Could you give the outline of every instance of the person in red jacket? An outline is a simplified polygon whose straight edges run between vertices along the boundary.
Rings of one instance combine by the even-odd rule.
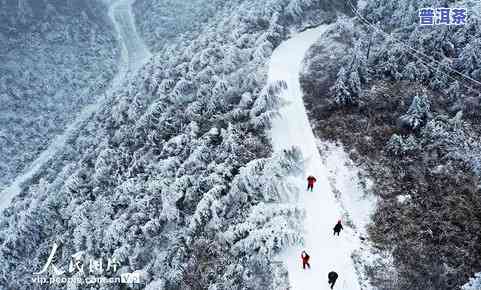
[[[308,176],[307,180],[308,184],[307,188],[308,192],[310,189],[312,193],[314,185],[314,184],[317,180],[316,179],[314,176],[310,175],[311,176]]]
[[[310,256],[305,252],[307,251],[302,251],[301,255],[303,267],[303,269],[306,269],[306,265],[310,270],[310,266],[309,262]]]

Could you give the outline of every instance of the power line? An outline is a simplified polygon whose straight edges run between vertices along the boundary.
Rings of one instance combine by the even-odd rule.
[[[481,86],[481,82],[474,79],[469,76],[462,73],[445,65],[437,60],[413,48],[377,27],[359,13],[359,12],[354,6],[350,0],[347,0],[350,6],[352,11],[366,24],[382,34],[383,35],[390,38],[394,41],[402,45],[412,51],[415,53],[409,52],[408,53],[414,57],[419,60],[425,65],[433,69],[437,70],[439,68],[434,68],[429,64],[421,58],[414,53],[421,55],[438,64],[443,68],[445,68],[459,75],[464,78],[469,80]],[[461,84],[468,88],[479,93],[479,90],[473,88],[467,85]],[[458,81],[458,80],[454,78],[449,74],[443,73],[453,80]]]
[[[474,82],[479,85],[481,85],[481,82],[478,81],[463,73],[459,71],[446,66],[445,65],[434,58],[419,51],[414,48],[413,48],[401,41],[392,36],[392,35],[385,32],[381,29],[372,24],[372,23],[360,14],[358,10],[354,7],[351,1],[352,0],[348,0],[349,3],[351,7],[351,10],[358,16],[368,25],[387,37],[389,37],[396,42],[406,47],[410,50],[415,52],[442,66],[459,75]]]
[[[408,51],[408,55],[409,54],[415,58],[417,60],[421,62],[421,63],[434,71],[439,71],[445,75],[449,78],[455,81],[457,81],[459,80],[453,77],[449,74],[443,72],[438,68],[433,66],[427,61],[420,57],[415,54]],[[478,91],[477,90],[467,85],[463,84],[461,85],[463,85],[472,90]],[[391,35],[387,35],[387,37],[389,37],[393,40],[397,42]],[[443,67],[445,66],[443,65],[442,65]]]

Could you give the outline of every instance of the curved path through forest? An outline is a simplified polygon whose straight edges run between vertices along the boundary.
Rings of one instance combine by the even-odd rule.
[[[135,0],[117,0],[110,3],[108,14],[114,26],[115,31],[120,47],[120,55],[118,67],[118,71],[104,95],[100,95],[96,102],[83,108],[73,123],[70,124],[62,134],[57,136],[29,167],[22,173],[7,187],[0,194],[0,212],[4,210],[15,196],[21,192],[22,186],[40,172],[51,159],[56,154],[61,151],[69,138],[103,105],[106,99],[105,96],[113,93],[122,86],[128,75],[134,73],[148,61],[151,55],[137,31],[132,11],[132,5]]]
[[[331,271],[335,271],[340,275],[334,289],[347,290],[359,290],[360,287],[351,254],[360,245],[353,230],[346,227],[339,236],[333,236],[333,227],[342,214],[342,210],[335,197],[327,177],[329,173],[322,161],[317,147],[315,138],[305,110],[299,77],[300,72],[303,67],[303,60],[307,51],[315,41],[319,39],[328,26],[324,25],[317,28],[305,31],[294,36],[280,45],[273,53],[269,67],[268,82],[283,80],[287,82],[287,90],[281,93],[281,99],[288,104],[280,109],[280,117],[274,120],[271,134],[274,150],[278,151],[295,146],[301,150],[305,160],[305,177],[296,181],[304,191],[307,185],[306,179],[308,175],[316,175],[317,181],[313,192],[301,192],[299,203],[304,206],[306,213],[304,238],[305,242],[304,246],[294,247],[286,250],[281,257],[289,272],[289,281],[292,289],[301,290],[329,290],[327,275]],[[307,270],[302,270],[300,254],[302,250],[306,250],[311,257],[310,261],[311,269]]]

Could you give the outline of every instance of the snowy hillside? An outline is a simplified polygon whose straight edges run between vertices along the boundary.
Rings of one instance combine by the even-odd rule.
[[[0,211],[9,206],[11,199],[18,195],[22,189],[23,184],[28,182],[43,170],[46,165],[56,154],[60,154],[65,149],[67,140],[72,137],[81,126],[105,103],[105,99],[120,89],[126,82],[129,76],[136,73],[139,68],[145,64],[151,55],[138,35],[135,28],[133,16],[131,12],[132,1],[128,0],[117,0],[110,4],[108,14],[114,26],[114,30],[119,43],[121,53],[118,64],[117,73],[106,90],[102,95],[98,95],[94,103],[86,106],[81,110],[76,119],[72,121],[62,134],[60,134],[53,139],[48,147],[29,165],[25,168],[23,173],[19,174],[12,182],[1,191],[0,196]]]
[[[61,133],[83,106],[95,101],[95,96],[103,92],[115,73],[118,54],[116,47],[115,38],[106,14],[106,9],[95,0],[80,1],[51,1],[23,0],[21,1],[0,1],[0,100],[1,104],[0,109],[0,190],[27,167],[49,144],[55,136]]]
[[[86,289],[209,290],[479,290],[481,265],[481,142],[480,115],[481,97],[480,14],[470,12],[466,25],[419,26],[418,10],[424,6],[455,7],[460,1],[415,1],[245,0],[221,1],[127,0],[0,0],[0,47],[0,99],[4,105],[0,110],[0,290]],[[460,2],[471,10],[480,6],[473,0]]]
[[[294,186],[287,177],[300,174],[302,162],[299,151],[295,149],[273,154],[267,133],[279,104],[277,96],[283,84],[274,84],[266,89],[267,64],[274,48],[287,38],[288,31],[317,23],[318,17],[302,17],[304,11],[324,13],[322,3],[307,4],[296,1],[252,1],[242,1],[229,11],[221,11],[195,40],[187,41],[180,38],[168,43],[143,67],[109,95],[94,111],[94,115],[73,127],[42,163],[41,168],[21,180],[10,204],[6,204],[0,224],[0,263],[0,284],[10,288],[25,289],[29,287],[33,269],[41,269],[49,254],[54,241],[61,241],[62,256],[55,261],[59,268],[68,265],[70,256],[80,251],[92,258],[102,255],[111,256],[120,262],[123,271],[144,271],[142,286],[170,289],[205,289],[211,286],[226,289],[251,289],[261,286],[266,289],[277,289],[277,285],[287,285],[287,274],[282,264],[272,263],[281,249],[301,241],[303,210],[287,200],[287,189]],[[111,16],[128,26],[119,31],[125,42],[124,51],[128,53],[130,47],[139,47],[133,36],[129,12],[123,8],[132,1],[112,3]],[[116,287],[98,284],[94,287]]]
[[[135,2],[133,13],[137,16],[136,21],[142,36],[146,41],[153,51],[157,51],[161,48],[166,40],[171,41],[180,36],[197,36],[205,26],[216,14],[225,9],[229,9],[236,6],[236,1],[210,0],[192,0],[188,1],[166,0],[162,1],[148,0],[139,0]]]

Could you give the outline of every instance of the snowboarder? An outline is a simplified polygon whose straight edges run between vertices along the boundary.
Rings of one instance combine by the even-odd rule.
[[[336,272],[332,271],[328,273],[328,282],[330,286],[330,287],[332,290],[338,277],[338,274]]]
[[[337,232],[338,237],[339,235],[341,230],[343,230],[343,227],[341,223],[341,220],[338,220],[337,224],[335,225],[333,229],[334,230],[334,234],[335,236]]]
[[[310,256],[305,252],[307,251],[302,251],[301,256],[303,267],[303,269],[306,269],[306,265],[310,270],[310,266],[309,262]]]
[[[311,193],[313,191],[314,183],[317,181],[315,177],[311,175],[312,176],[308,176],[307,180],[308,184],[307,189],[308,191],[311,190]]]

